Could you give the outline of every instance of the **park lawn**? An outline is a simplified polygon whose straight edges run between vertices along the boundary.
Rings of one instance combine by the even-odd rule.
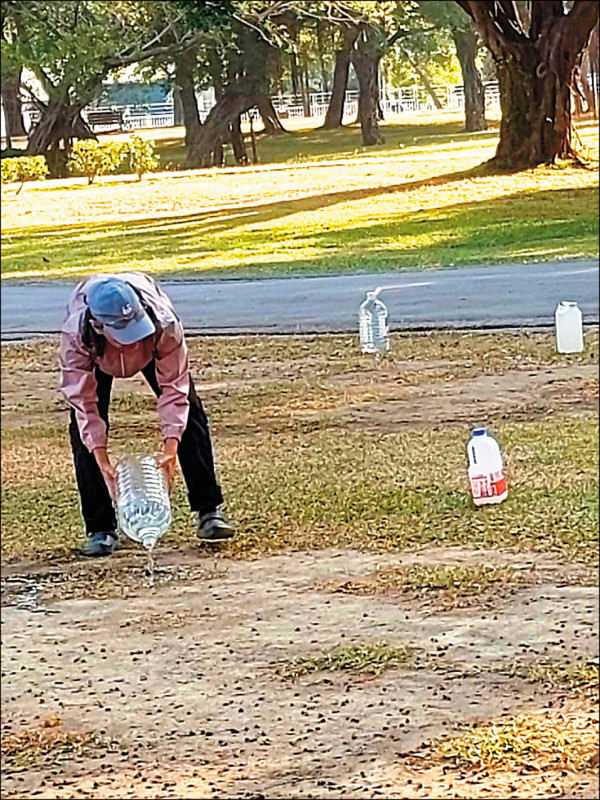
[[[218,552],[235,557],[255,557],[287,549],[335,547],[399,551],[431,544],[553,552],[566,559],[592,561],[598,557],[598,419],[593,405],[597,397],[598,328],[586,332],[586,352],[570,356],[556,354],[551,333],[438,333],[394,336],[392,353],[380,364],[359,352],[353,336],[200,337],[190,340],[191,368],[211,421],[219,470],[229,513],[238,521],[242,535]],[[70,554],[83,533],[68,441],[66,409],[56,390],[57,342],[7,345],[3,350],[2,497],[3,520],[2,557],[8,560],[30,558],[37,561]],[[509,475],[509,498],[499,506],[475,509],[470,502],[466,476],[466,446],[471,426],[483,422],[491,426],[502,445]],[[160,439],[154,399],[145,391],[117,382],[111,409],[112,453],[155,451]],[[191,546],[194,528],[180,478],[174,499],[175,521],[164,546]],[[496,404],[496,396],[508,397],[521,382],[526,395],[510,404]],[[474,381],[478,381],[481,402],[466,413]],[[529,376],[548,375],[546,393]],[[426,406],[435,396],[436,409]]]
[[[512,174],[491,174],[483,162],[492,157],[497,143],[497,129],[471,135],[461,132],[461,119],[455,115],[415,117],[384,126],[385,145],[362,149],[357,128],[328,132],[308,128],[258,141],[260,164],[254,167],[182,171],[172,169],[181,163],[181,129],[143,132],[145,137],[157,136],[164,170],[138,182],[131,176],[118,175],[101,178],[90,188],[83,177],[29,184],[17,197],[15,185],[2,189],[2,278],[75,278],[92,272],[136,269],[164,275],[237,276],[407,269],[596,256],[598,252],[598,179],[595,171],[565,167],[543,168]],[[579,133],[590,154],[597,155],[598,135],[594,124],[582,124]]]

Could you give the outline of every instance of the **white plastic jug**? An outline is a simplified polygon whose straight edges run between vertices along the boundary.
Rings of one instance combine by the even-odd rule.
[[[500,448],[496,440],[488,432],[485,427],[474,429],[467,448],[469,463],[468,473],[473,501],[475,505],[493,504],[502,502],[507,496],[507,485]]]
[[[561,301],[558,305],[555,314],[555,322],[556,346],[559,353],[568,353],[581,352],[584,348],[582,318],[581,312],[576,302],[566,301]]]
[[[387,321],[388,313],[386,306],[378,297],[381,287],[367,293],[366,298],[359,308],[359,335],[362,353],[376,353],[388,351],[390,346]]]

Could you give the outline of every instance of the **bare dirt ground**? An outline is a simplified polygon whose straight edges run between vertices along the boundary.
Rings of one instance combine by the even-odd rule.
[[[457,720],[465,723],[500,715],[549,708],[560,696],[510,674],[510,663],[516,659],[585,658],[597,654],[597,590],[582,584],[581,570],[572,584],[566,571],[550,558],[434,548],[407,555],[346,552],[294,553],[244,563],[171,552],[160,553],[156,587],[149,589],[142,555],[124,552],[102,568],[101,581],[112,574],[131,596],[114,599],[82,599],[85,592],[94,596],[99,567],[95,564],[55,564],[27,574],[30,581],[3,611],[4,725],[17,728],[57,713],[67,729],[109,732],[119,745],[97,758],[4,776],[3,797],[128,797],[244,797],[391,797],[415,770],[402,770],[399,756],[449,731]],[[450,562],[519,565],[538,574],[532,585],[486,602],[487,607],[439,613],[421,603],[324,592],[324,582],[336,578],[360,578],[382,564],[442,564]],[[416,668],[391,670],[376,678],[319,673],[288,682],[277,677],[277,666],[301,653],[325,651],[344,643],[372,638],[407,644],[416,654]],[[432,771],[414,780],[416,797],[438,796],[440,780]],[[5,572],[5,584],[16,586],[24,575],[15,567]],[[590,777],[588,791],[578,796],[596,796],[597,787]],[[52,588],[52,577],[60,576],[62,592]],[[72,592],[77,599],[57,599]]]
[[[576,719],[584,726],[597,726],[597,701],[573,697],[516,673],[513,666],[544,661],[581,662],[598,655],[597,573],[585,564],[566,564],[547,554],[430,547],[407,553],[378,553],[338,550],[300,551],[243,561],[219,557],[209,550],[159,548],[153,586],[142,553],[129,547],[101,564],[69,559],[42,564],[10,563],[2,567],[2,739],[21,731],[93,732],[97,739],[87,750],[54,749],[25,768],[5,771],[1,798],[265,798],[598,797],[597,761],[584,770],[463,771],[428,760],[422,746],[467,724],[523,714]],[[578,407],[588,411],[597,405],[597,365],[574,365],[475,377],[456,383],[391,384],[394,400],[380,407],[386,393],[381,387],[368,408],[353,409],[353,374],[342,375],[348,416],[366,427],[425,426],[504,414],[529,419]],[[379,567],[446,564],[507,565],[522,571],[522,583],[489,591],[462,608],[445,608],[428,595],[399,597],[330,591],[332,582],[361,581]],[[277,670],[292,659],[359,642],[376,640],[410,647],[412,662],[375,677],[355,672],[316,672],[293,679],[282,679]],[[3,427],[18,426],[29,394],[44,402],[53,399],[54,374],[3,382]]]

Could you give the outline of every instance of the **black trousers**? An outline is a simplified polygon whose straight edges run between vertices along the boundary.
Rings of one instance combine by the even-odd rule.
[[[202,512],[212,510],[223,502],[221,490],[216,479],[210,435],[207,418],[190,376],[189,401],[190,405],[188,421],[178,446],[178,457],[187,489],[191,510]],[[74,409],[71,409],[69,430],[77,483],[86,530],[89,534],[116,530],[117,525],[114,507],[105,482],[94,455],[82,443]],[[98,412],[109,428],[108,414],[113,377],[96,368],[95,375],[97,380]],[[161,392],[156,377],[155,364],[152,360],[141,372],[158,398]]]

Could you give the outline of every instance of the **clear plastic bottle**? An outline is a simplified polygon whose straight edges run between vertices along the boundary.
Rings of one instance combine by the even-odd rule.
[[[132,540],[140,543],[148,550],[152,550],[160,538],[168,529],[172,521],[172,515],[168,490],[163,472],[157,465],[155,456],[136,454],[123,457],[117,462],[117,512],[120,528]]]
[[[584,348],[582,318],[581,312],[576,302],[562,301],[558,305],[555,314],[555,325],[556,343],[557,351],[561,353],[568,353],[581,352]]]
[[[500,448],[497,441],[490,435],[485,427],[474,429],[467,448],[469,461],[468,473],[474,505],[494,504],[502,502],[507,496],[507,485]]]
[[[390,346],[388,327],[387,321],[388,313],[386,306],[378,297],[381,287],[367,293],[366,298],[359,308],[359,335],[362,353],[375,353],[388,351]]]

